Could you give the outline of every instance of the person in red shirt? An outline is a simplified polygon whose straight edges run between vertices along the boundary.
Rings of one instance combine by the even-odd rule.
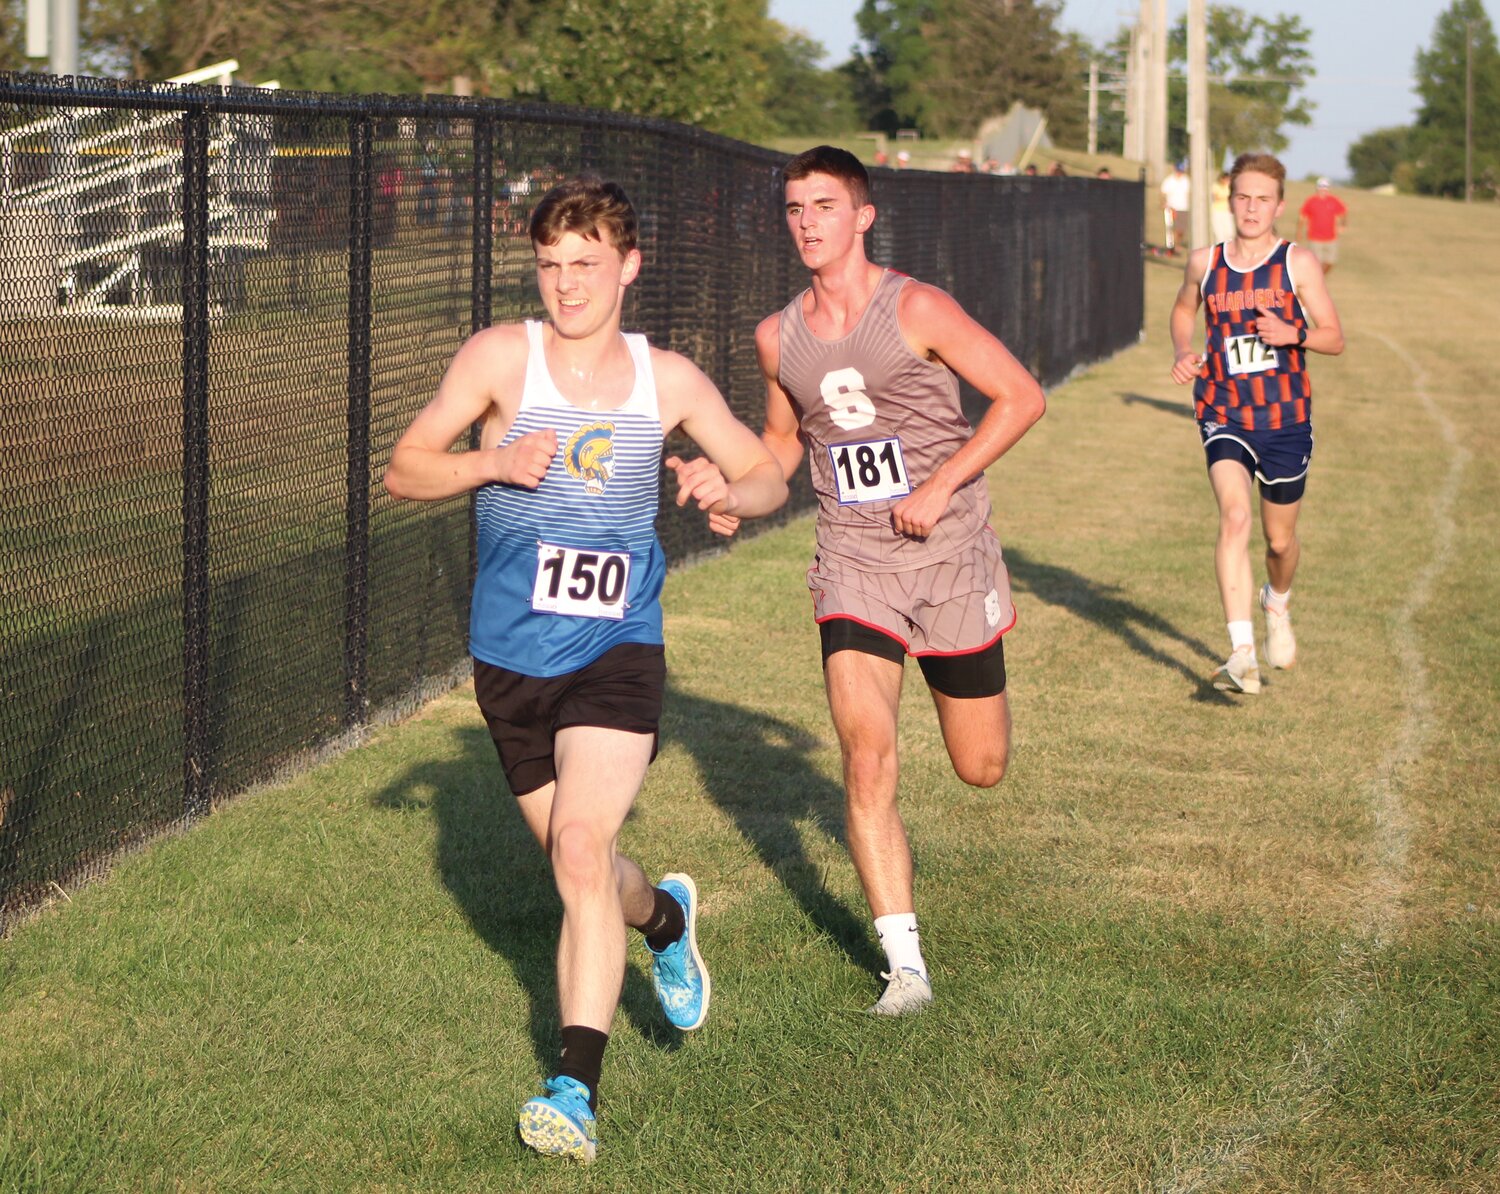
[[[1331,193],[1329,178],[1324,177],[1317,180],[1315,193],[1302,203],[1298,216],[1297,241],[1306,245],[1321,264],[1325,276],[1331,271],[1337,259],[1337,238],[1347,223],[1347,208],[1339,198]]]

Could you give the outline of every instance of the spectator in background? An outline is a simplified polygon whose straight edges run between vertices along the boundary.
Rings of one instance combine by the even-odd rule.
[[[1033,163],[1028,163],[1024,168],[1022,172],[1026,177],[1036,177],[1038,174],[1037,166]]]
[[[905,169],[910,165],[911,157],[908,151],[902,150],[897,152],[896,161],[896,169]]]
[[[1181,161],[1175,164],[1172,170],[1163,180],[1160,186],[1163,203],[1163,214],[1166,237],[1166,249],[1169,254],[1175,254],[1179,243],[1186,243],[1190,238],[1189,212],[1191,197],[1190,177],[1187,172],[1187,162]]]
[[[974,165],[971,149],[962,148],[957,151],[956,159],[950,168],[950,172],[969,173],[974,173]]]
[[[1063,178],[1068,176],[1064,164],[1060,161],[1054,161],[1050,166],[1048,172],[1048,177]]]
[[[1211,188],[1211,200],[1210,213],[1212,242],[1222,243],[1235,235],[1234,222],[1230,207],[1230,176],[1227,171],[1220,173]]]
[[[1330,273],[1337,259],[1337,238],[1347,222],[1347,208],[1339,198],[1331,193],[1331,184],[1328,178],[1322,177],[1317,180],[1315,193],[1304,202],[1299,210],[1296,239],[1307,246],[1320,263],[1324,274]]]
[[[1103,180],[1108,180],[1113,178],[1112,173],[1108,166],[1100,166],[1096,173],[1096,178]]]
[[[889,165],[889,157],[887,151],[883,148],[878,148],[875,152],[873,161],[875,166],[884,167]]]

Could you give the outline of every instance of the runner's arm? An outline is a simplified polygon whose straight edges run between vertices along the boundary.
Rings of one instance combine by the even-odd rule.
[[[1202,363],[1199,355],[1192,346],[1197,324],[1197,313],[1202,301],[1201,285],[1212,250],[1205,248],[1190,252],[1185,268],[1183,281],[1173,305],[1169,321],[1174,357],[1171,373],[1172,380],[1179,385],[1191,383],[1198,375]]]
[[[512,404],[519,401],[518,363],[523,375],[526,349],[524,331],[512,325],[500,325],[477,333],[462,346],[449,366],[433,399],[427,404],[396,443],[383,481],[392,497],[420,500],[441,500],[496,482],[536,488],[556,451],[556,435],[551,429],[522,436],[503,448],[450,451],[475,423],[493,418],[506,408],[505,395],[514,389]]]
[[[914,352],[945,365],[989,400],[989,405],[971,437],[914,490],[892,508],[893,523],[899,534],[927,536],[948,507],[952,494],[1011,449],[1046,410],[1043,388],[994,335],[980,325],[945,290],[911,281],[903,287],[897,312],[902,331]]]

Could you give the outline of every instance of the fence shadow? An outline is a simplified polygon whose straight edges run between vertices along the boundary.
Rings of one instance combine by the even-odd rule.
[[[425,808],[431,812],[437,832],[434,863],[438,875],[481,942],[507,962],[528,997],[531,1041],[540,1067],[549,1074],[555,1070],[560,1041],[555,964],[561,909],[548,862],[515,807],[486,729],[478,725],[454,730],[459,749],[455,755],[414,765],[370,798],[373,806],[394,809]],[[633,1028],[645,1039],[663,1050],[676,1050],[682,1035],[664,1021],[649,980],[640,966],[640,947],[633,943],[620,1006]]]
[[[1212,688],[1208,673],[1211,669],[1198,667],[1154,645],[1144,636],[1147,632],[1169,639],[1208,664],[1215,665],[1222,661],[1205,642],[1182,632],[1156,612],[1123,597],[1119,586],[1102,584],[1068,568],[1036,560],[1020,549],[1009,545],[1004,552],[1014,590],[1029,593],[1048,604],[1064,608],[1117,636],[1127,648],[1153,663],[1178,672],[1194,686],[1193,700],[1230,704],[1228,696]]]
[[[662,740],[680,743],[696,762],[709,798],[733,820],[739,832],[796,901],[813,927],[841,949],[855,966],[871,971],[882,968],[885,960],[876,947],[863,905],[855,910],[827,890],[824,873],[804,848],[801,826],[810,821],[847,850],[844,828],[844,796],[842,785],[824,775],[809,757],[822,743],[804,728],[772,714],[688,692],[670,683],[662,723]]]

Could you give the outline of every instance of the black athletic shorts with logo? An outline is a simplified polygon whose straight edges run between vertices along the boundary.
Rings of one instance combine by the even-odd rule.
[[[555,780],[554,738],[558,731],[573,726],[594,726],[653,735],[652,759],[656,754],[666,675],[664,649],[661,645],[625,643],[615,647],[580,670],[556,677],[538,678],[474,660],[475,695],[496,746],[504,774],[513,793],[520,797]]]

